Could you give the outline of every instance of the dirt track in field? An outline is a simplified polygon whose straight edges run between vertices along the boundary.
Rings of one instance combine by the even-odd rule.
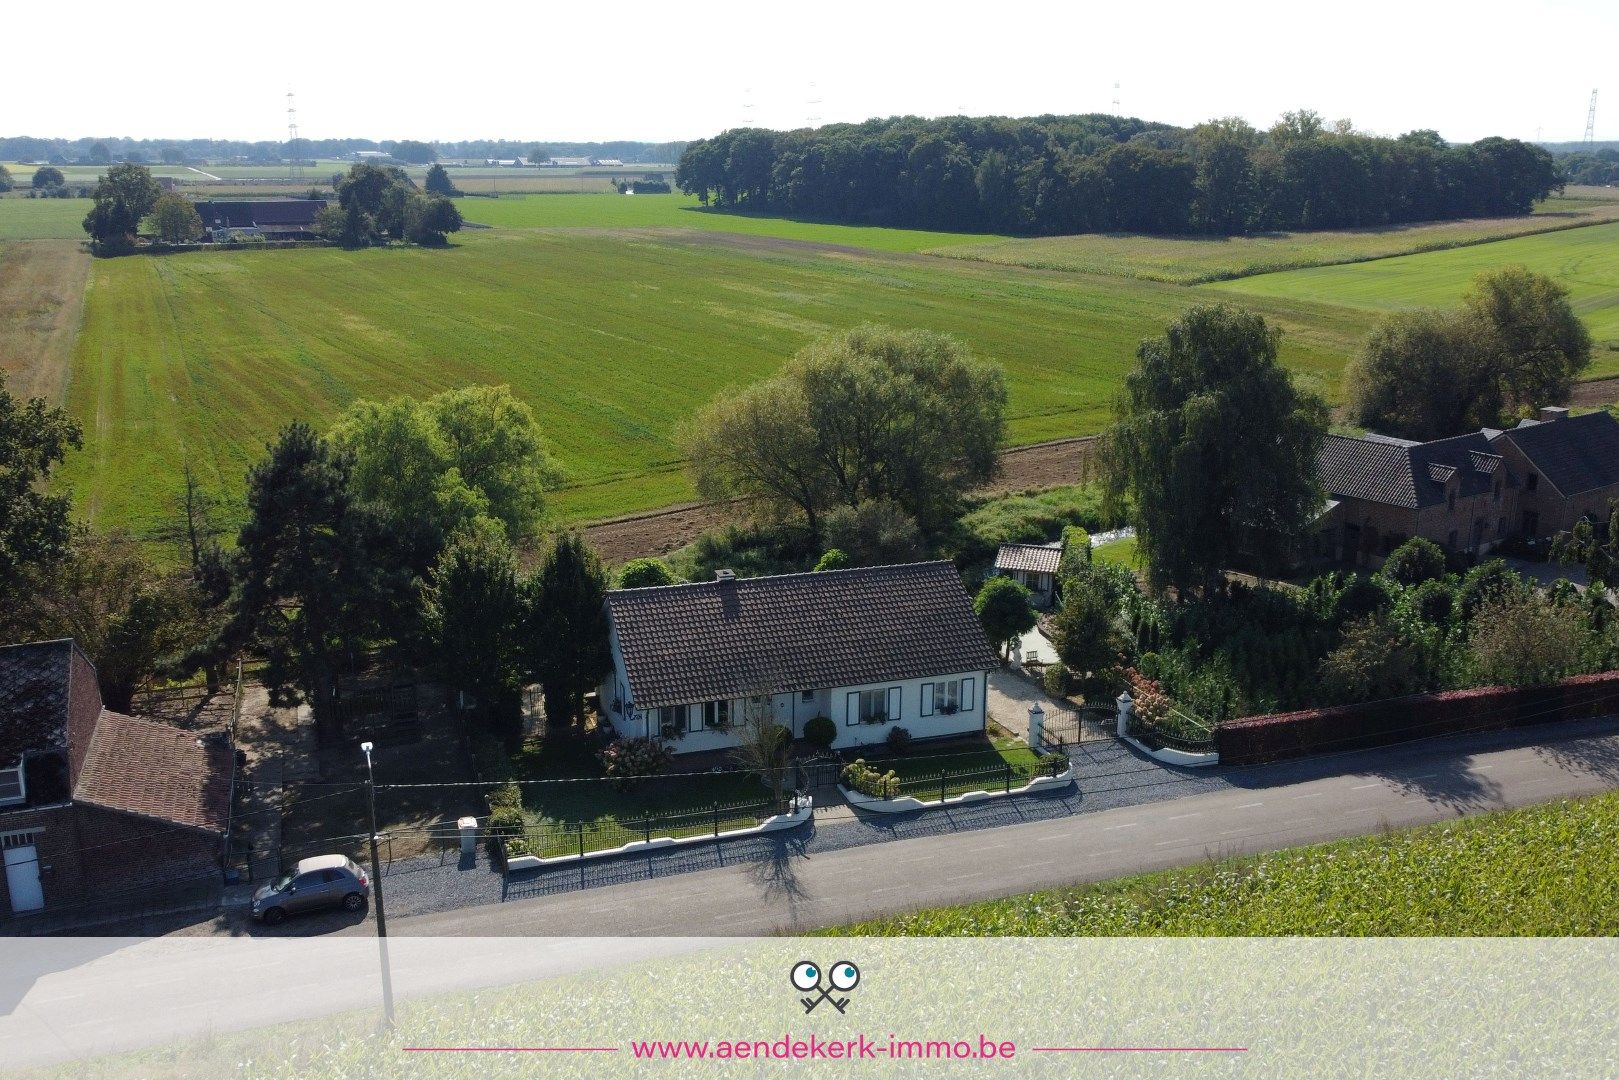
[[[635,557],[662,555],[695,540],[701,532],[722,524],[727,519],[724,505],[694,503],[594,524],[585,529],[586,538],[606,563],[619,564]],[[1002,475],[981,491],[994,494],[1051,487],[1075,483],[1082,477],[1094,445],[1094,437],[1081,437],[1009,449],[1001,453]]]
[[[36,240],[10,242],[0,247],[0,370],[5,371],[7,387],[16,397],[38,397],[59,404],[65,401],[74,343],[80,325],[92,257],[75,241]]]
[[[1619,376],[1575,384],[1569,404],[1573,406],[1591,408],[1604,406],[1619,401]]]

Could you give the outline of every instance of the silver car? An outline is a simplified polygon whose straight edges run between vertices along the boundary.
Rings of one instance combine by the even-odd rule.
[[[302,859],[291,872],[260,888],[254,895],[251,907],[252,916],[268,925],[279,924],[287,915],[329,908],[340,908],[352,912],[363,910],[368,901],[371,884],[365,871],[346,856],[333,854]]]

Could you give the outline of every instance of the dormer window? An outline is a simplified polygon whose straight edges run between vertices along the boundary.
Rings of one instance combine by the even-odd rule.
[[[0,770],[0,806],[20,804],[26,802],[26,789],[24,781],[23,767],[21,763],[13,767]]]

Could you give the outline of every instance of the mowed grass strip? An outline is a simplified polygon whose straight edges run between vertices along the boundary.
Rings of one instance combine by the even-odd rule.
[[[466,220],[503,228],[684,228],[845,246],[875,251],[908,252],[958,244],[971,244],[999,238],[976,234],[829,224],[721,211],[702,207],[695,198],[681,194],[619,195],[616,190],[604,195],[552,195],[491,199],[466,199],[459,204]]]
[[[21,198],[14,196],[0,198],[0,241],[55,239],[87,240],[83,227],[83,221],[93,204],[91,199],[35,199]]]
[[[1279,233],[1237,237],[1162,237],[1128,234],[1097,234],[1000,240],[952,246],[928,252],[946,257],[1069,272],[1123,275],[1184,284],[1193,284],[1322,265],[1354,263],[1418,252],[1494,242],[1498,240],[1619,220],[1619,198],[1611,193],[1607,202],[1568,198],[1546,200],[1533,215],[1338,231]]]
[[[1028,273],[966,263],[771,248],[715,235],[617,236],[561,231],[484,231],[460,235],[450,250],[237,250],[97,261],[75,357],[69,408],[85,423],[87,446],[62,472],[84,512],[97,524],[148,531],[167,521],[187,458],[227,498],[240,495],[245,470],[281,425],[298,418],[322,427],[355,398],[424,395],[467,384],[508,384],[533,406],[571,482],[553,503],[565,520],[593,520],[670,504],[692,496],[673,437],[677,426],[728,385],[752,382],[773,372],[813,335],[870,321],[950,332],[1007,369],[1011,444],[1098,431],[1107,421],[1114,394],[1139,342],[1200,297],[1186,289],[1124,279]],[[1252,304],[1284,327],[1283,361],[1329,390],[1370,319],[1358,310],[1260,299]]]
[[[1202,287],[1211,294],[1221,293],[1245,303],[1254,298],[1318,301],[1382,310],[1456,306],[1476,274],[1516,263],[1557,279],[1570,290],[1572,304],[1598,341],[1619,345],[1619,222],[1501,241],[1496,243],[1343,266],[1328,266],[1216,283]],[[1599,349],[1591,375],[1619,373],[1619,349]]]
[[[1100,883],[954,907],[925,910],[843,927],[834,934],[893,936],[1500,936],[1611,936],[1619,932],[1619,793],[1473,817],[1433,826]]]

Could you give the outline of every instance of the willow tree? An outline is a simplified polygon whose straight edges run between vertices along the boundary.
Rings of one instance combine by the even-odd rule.
[[[1284,567],[1322,501],[1314,467],[1327,425],[1327,407],[1319,397],[1297,388],[1277,361],[1278,332],[1259,315],[1223,305],[1193,307],[1169,325],[1163,335],[1142,341],[1115,408],[1115,421],[1102,440],[1101,462],[1108,493],[1115,499],[1127,495],[1135,507],[1138,545],[1154,587],[1172,586],[1178,591],[1219,589],[1226,569],[1242,556],[1268,571]]]

